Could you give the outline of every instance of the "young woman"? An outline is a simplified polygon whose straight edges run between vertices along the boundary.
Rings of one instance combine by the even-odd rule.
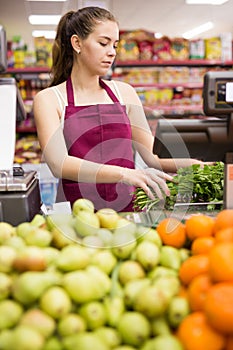
[[[53,48],[52,82],[50,86],[37,94],[34,100],[34,113],[38,136],[44,158],[54,175],[60,179],[58,188],[57,201],[70,201],[71,205],[78,198],[87,198],[93,201],[97,210],[104,207],[112,208],[118,211],[133,211],[133,192],[136,187],[141,187],[152,198],[152,188],[160,199],[170,194],[165,180],[172,180],[171,176],[163,172],[175,172],[178,167],[190,165],[194,160],[184,160],[160,159],[152,153],[153,138],[145,116],[141,102],[135,90],[128,84],[120,81],[106,80],[100,77],[106,76],[114,61],[119,40],[119,29],[117,21],[111,13],[103,8],[93,7],[88,7],[66,13],[59,22]],[[143,169],[135,169],[134,154],[137,150],[149,168]]]

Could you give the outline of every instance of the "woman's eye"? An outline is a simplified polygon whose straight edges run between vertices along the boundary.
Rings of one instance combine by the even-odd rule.
[[[101,46],[106,46],[108,44],[106,43],[100,43]]]

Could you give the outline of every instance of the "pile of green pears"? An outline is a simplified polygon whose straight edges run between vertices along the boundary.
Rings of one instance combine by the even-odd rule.
[[[179,295],[180,283],[178,275],[179,267],[189,255],[189,250],[183,248],[177,249],[163,244],[155,228],[150,228],[138,225],[108,208],[95,212],[93,204],[84,198],[73,203],[72,214],[52,214],[48,216],[37,215],[29,222],[23,222],[15,227],[5,222],[0,222],[0,350],[150,350],[182,350],[183,346],[174,333],[180,323],[190,312],[187,300]]]

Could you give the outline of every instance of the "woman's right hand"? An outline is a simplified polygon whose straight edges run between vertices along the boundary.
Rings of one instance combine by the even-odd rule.
[[[152,188],[160,200],[164,199],[164,194],[169,197],[170,193],[166,180],[171,181],[173,180],[173,177],[162,171],[153,168],[137,169],[122,168],[122,173],[121,182],[126,184],[131,185],[142,188],[148,196],[149,198],[154,199],[154,196],[151,190]]]

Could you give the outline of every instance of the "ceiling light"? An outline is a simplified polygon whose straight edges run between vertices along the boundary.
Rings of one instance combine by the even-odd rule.
[[[32,31],[32,36],[35,37],[44,37],[48,39],[55,39],[56,33],[56,31],[48,30],[36,30]]]
[[[60,15],[31,15],[30,14],[29,19],[30,24],[35,25],[57,25],[61,17]]]
[[[210,22],[210,21],[196,27],[191,30],[187,31],[188,32],[183,33],[182,37],[186,39],[190,39],[197,35],[198,35],[209,30],[213,28],[214,26],[213,22]]]
[[[227,2],[229,0],[186,0],[186,4],[196,4],[200,5],[204,4],[215,5],[221,5]]]
[[[35,2],[64,2],[68,0],[28,0],[26,1]]]

